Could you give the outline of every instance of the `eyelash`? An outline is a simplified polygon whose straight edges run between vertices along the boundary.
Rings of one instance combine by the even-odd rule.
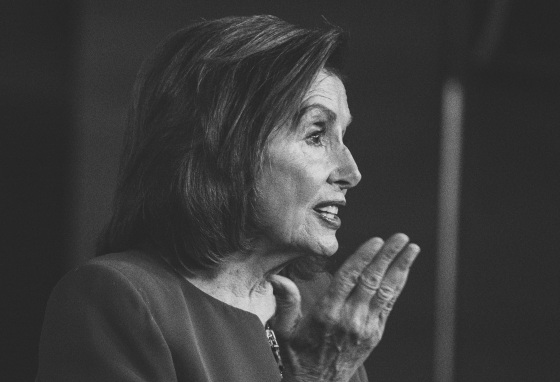
[[[310,135],[307,139],[309,144],[317,146],[322,146],[324,145],[322,139],[322,138],[324,135],[324,131],[317,131]]]
[[[307,139],[308,144],[316,146],[323,146],[324,144],[322,140],[325,134],[326,129],[325,127],[325,123],[323,122],[318,122],[314,124],[321,129],[316,131],[315,131],[308,136]]]
[[[318,146],[322,146],[324,145],[321,139],[324,137],[326,130],[324,126],[324,123],[316,123],[315,125],[321,127],[321,130],[315,131],[307,137],[308,144]],[[342,140],[342,143],[346,146],[348,146],[349,142],[349,140],[345,135]]]

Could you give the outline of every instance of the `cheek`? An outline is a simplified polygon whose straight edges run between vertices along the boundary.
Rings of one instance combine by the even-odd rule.
[[[311,190],[307,184],[308,180],[303,172],[295,168],[291,168],[287,166],[276,166],[269,176],[264,179],[266,183],[268,202],[269,208],[277,213],[288,214],[293,214],[297,206],[303,204],[306,198],[306,194]]]
[[[311,168],[305,168],[305,166],[295,166],[287,177],[289,183],[290,197],[294,205],[308,205],[311,203],[312,199],[318,192],[318,185],[313,176]]]
[[[260,186],[261,206],[268,219],[277,229],[283,226],[283,230],[292,230],[296,229],[303,223],[302,219],[311,207],[318,191],[318,183],[313,176],[312,166],[309,166],[301,161],[294,160],[275,161],[269,165],[266,175],[261,178]]]

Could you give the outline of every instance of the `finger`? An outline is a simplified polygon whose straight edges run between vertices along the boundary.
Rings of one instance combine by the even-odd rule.
[[[403,289],[401,287],[401,289],[397,291],[391,300],[382,308],[380,312],[377,310],[379,313],[377,317],[376,317],[372,315],[370,319],[374,319],[377,323],[377,326],[382,330],[384,330],[385,325],[387,321],[387,319],[391,312],[393,308],[396,301],[401,293]],[[371,304],[374,305],[374,303]]]
[[[415,244],[409,244],[399,255],[391,265],[381,283],[377,292],[372,299],[370,305],[371,310],[374,314],[381,313],[383,317],[387,317],[404,287],[412,264],[420,252],[420,248]]]
[[[301,295],[298,288],[293,281],[285,277],[278,275],[273,275],[269,277],[269,282],[272,284],[274,293],[276,300],[276,310],[273,322],[273,326],[276,333],[279,337],[289,338],[301,317]]]
[[[353,293],[352,298],[356,301],[360,302],[365,301],[369,302],[378,291],[381,285],[387,271],[397,256],[406,246],[409,240],[407,236],[401,233],[397,233],[389,238],[376,256],[364,270],[358,279],[358,283]]]
[[[382,311],[382,315],[384,316],[388,316],[388,315],[392,310],[396,301],[403,289],[399,289],[401,290],[397,290],[397,291],[391,300],[383,307]]]
[[[336,273],[325,295],[328,304],[330,304],[329,309],[334,309],[338,306],[342,306],[345,302],[357,283],[359,278],[363,271],[377,254],[384,244],[383,240],[377,237],[368,240],[357,249],[355,253],[350,256]]]

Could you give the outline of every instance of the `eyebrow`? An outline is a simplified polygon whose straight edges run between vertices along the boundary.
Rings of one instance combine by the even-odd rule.
[[[326,114],[329,123],[331,123],[337,120],[337,115],[335,112],[323,105],[318,103],[313,103],[315,104],[308,105],[301,108],[298,114],[297,120],[298,124],[300,122],[302,117],[311,110],[314,109],[319,109]],[[352,116],[350,114],[348,122],[345,127],[349,126],[351,124],[352,120]]]

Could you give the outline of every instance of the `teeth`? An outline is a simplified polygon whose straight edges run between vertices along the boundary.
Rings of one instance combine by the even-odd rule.
[[[332,206],[333,205],[329,206],[325,206],[317,209],[319,210],[319,211],[328,213],[336,215],[337,213],[338,215],[338,207],[336,206]]]

